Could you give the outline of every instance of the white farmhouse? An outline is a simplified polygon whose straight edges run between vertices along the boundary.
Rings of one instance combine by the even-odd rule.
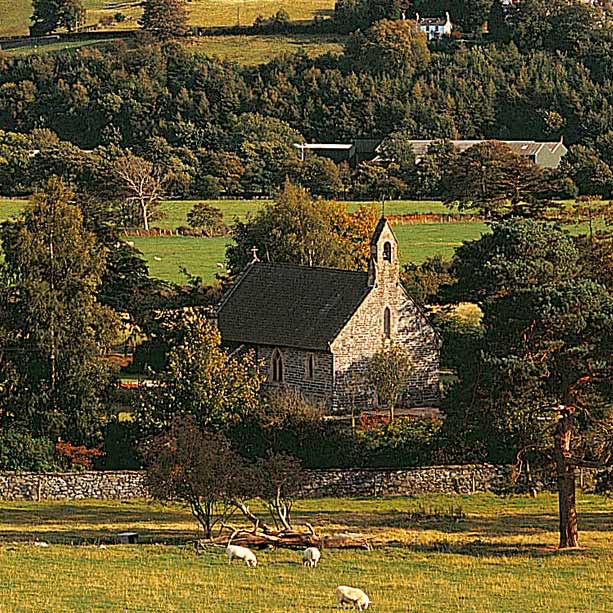
[[[428,41],[438,40],[443,38],[445,36],[451,36],[453,28],[449,13],[447,12],[444,18],[422,18],[418,13],[416,16],[416,21],[420,29],[426,34]]]

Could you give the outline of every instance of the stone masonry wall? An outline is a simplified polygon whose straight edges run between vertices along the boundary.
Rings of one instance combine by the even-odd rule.
[[[120,499],[141,498],[145,497],[147,493],[144,481],[144,471],[92,471],[88,472],[60,473],[46,473],[8,472],[0,473],[0,500],[68,500],[91,499]]]
[[[306,471],[301,494],[302,498],[341,497],[402,496],[437,493],[442,494],[469,494],[492,491],[505,491],[513,486],[511,465],[476,465],[435,466],[393,470],[377,469],[335,469]],[[48,473],[0,473],[0,500],[11,500],[18,501],[143,498],[147,496],[143,471],[119,471],[115,472]],[[585,491],[593,491],[596,469],[584,469],[577,474],[577,485]],[[555,487],[553,476],[550,472],[545,476],[534,475],[538,489],[551,489]]]
[[[332,354],[320,351],[309,351],[296,348],[257,346],[257,358],[264,360],[264,372],[267,377],[266,387],[272,387],[281,385],[291,387],[301,390],[305,397],[314,403],[328,406],[331,400],[333,379],[332,368]],[[283,384],[272,382],[272,355],[275,350],[280,352],[283,364]],[[309,356],[313,356],[314,365],[313,378],[309,379],[307,371],[307,361]]]
[[[336,381],[333,405],[335,409],[346,409],[352,390],[352,380],[359,380],[365,371],[370,359],[382,349],[394,344],[403,345],[413,360],[413,374],[408,382],[404,402],[407,406],[437,406],[440,400],[439,372],[440,340],[425,317],[406,293],[400,282],[397,243],[390,227],[385,227],[376,245],[372,246],[370,272],[373,288],[332,344]],[[384,313],[386,308],[390,308],[390,339],[385,338],[384,325]],[[368,399],[364,396],[355,404],[358,409],[368,408]],[[390,245],[390,260],[384,259],[383,252],[386,242]]]

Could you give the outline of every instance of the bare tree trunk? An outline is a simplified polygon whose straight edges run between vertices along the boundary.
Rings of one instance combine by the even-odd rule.
[[[140,202],[141,206],[141,208],[143,219],[144,229],[147,233],[149,231],[149,227],[148,210],[147,204],[143,198],[142,197]]]
[[[559,503],[559,511],[560,549],[578,547],[578,534],[575,489],[575,466],[572,460],[571,447],[573,424],[572,412],[565,410],[556,427],[554,435],[555,444],[554,455],[556,466]]]

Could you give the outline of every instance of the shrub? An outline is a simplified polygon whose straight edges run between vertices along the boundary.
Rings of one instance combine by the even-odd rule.
[[[53,471],[57,469],[54,457],[53,445],[47,438],[35,438],[29,434],[16,431],[8,431],[3,433],[0,439],[0,470],[25,470],[39,472]]]
[[[260,414],[247,417],[229,431],[229,435],[243,454],[251,458],[265,457],[267,453],[286,453],[298,458],[305,468],[403,467],[431,463],[441,424],[440,420],[398,419],[391,424],[388,418],[362,417],[360,426],[354,435],[346,423],[324,421],[322,412],[311,404],[298,392],[291,389],[274,392],[266,400]]]
[[[401,467],[431,464],[433,448],[442,424],[439,419],[396,419],[392,422],[382,419],[363,422],[356,434],[356,446],[362,449],[363,457],[363,465],[369,467]]]
[[[203,235],[209,237],[222,236],[226,236],[229,231],[223,219],[223,213],[220,209],[211,206],[203,202],[201,202],[194,205],[187,215],[187,220],[190,227],[201,230]]]
[[[439,255],[437,255],[420,264],[409,263],[405,265],[401,273],[401,281],[406,290],[417,303],[421,305],[437,301],[437,295],[441,286],[451,284],[454,280],[452,272],[452,260],[446,260]]]
[[[60,459],[60,463],[64,468],[73,469],[78,468],[88,470],[92,468],[95,460],[103,456],[104,452],[96,448],[88,448],[83,445],[76,446],[64,441],[59,440],[55,446],[55,451]]]

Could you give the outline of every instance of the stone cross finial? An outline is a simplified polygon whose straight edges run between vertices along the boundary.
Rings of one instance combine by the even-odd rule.
[[[258,252],[258,248],[254,245],[251,250],[252,254],[252,263],[258,262],[260,261],[257,254]]]

